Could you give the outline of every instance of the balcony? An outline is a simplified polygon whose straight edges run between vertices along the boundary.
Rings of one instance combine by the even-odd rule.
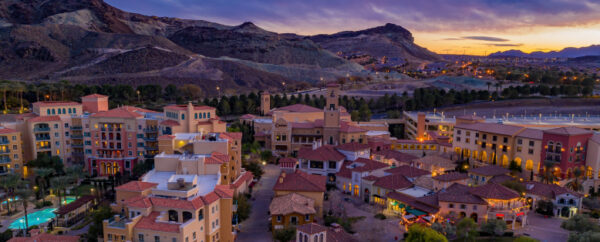
[[[51,149],[51,146],[49,145],[47,146],[38,146],[37,148],[38,150],[42,150]]]
[[[48,132],[50,131],[50,127],[35,127],[34,130],[34,132]]]
[[[83,137],[83,135],[71,135],[71,138],[74,139],[82,139]]]
[[[156,133],[158,132],[158,128],[144,128],[143,131],[147,133]]]
[[[5,145],[10,144],[10,141],[7,139],[1,139],[0,141],[0,145]]]
[[[46,141],[52,139],[48,136],[37,136],[34,138],[38,141]]]
[[[3,157],[1,158],[0,159],[0,164],[6,164],[11,162],[11,159],[8,157]]]
[[[116,228],[125,228],[127,223],[132,222],[132,220],[127,218],[123,216],[116,215],[108,219],[108,226]]]
[[[144,137],[144,140],[147,141],[157,141],[157,137]]]
[[[73,130],[82,130],[82,126],[71,126],[70,129]]]
[[[71,146],[77,148],[81,148],[85,145],[81,144],[78,144],[72,143]]]
[[[5,150],[0,150],[0,154],[8,154],[12,151],[9,149],[3,149]]]

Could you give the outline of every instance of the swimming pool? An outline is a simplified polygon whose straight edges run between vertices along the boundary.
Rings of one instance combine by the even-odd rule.
[[[36,225],[37,225],[48,222],[56,216],[53,212],[57,209],[55,208],[50,208],[42,210],[41,210],[27,215],[29,228],[30,227]],[[9,227],[11,229],[23,229],[25,226],[25,220],[24,215],[11,223]]]
[[[57,208],[49,208],[47,209],[41,210],[27,215],[29,227],[40,224],[48,222],[57,216],[53,213]],[[25,220],[24,216],[23,216],[12,222],[9,226],[10,229],[23,229],[25,226]],[[72,196],[68,196],[62,201],[64,205],[72,202],[77,199]]]

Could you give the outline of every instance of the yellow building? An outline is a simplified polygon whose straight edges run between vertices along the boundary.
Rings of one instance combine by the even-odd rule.
[[[25,176],[24,171],[25,170],[23,162],[23,151],[21,147],[21,134],[16,130],[8,128],[0,127],[0,175],[12,173],[16,173]]]
[[[282,172],[273,188],[276,197],[287,195],[292,193],[304,196],[313,200],[314,207],[318,217],[322,216],[323,212],[323,208],[324,194],[326,190],[326,177],[324,176],[308,174],[297,169],[296,171],[288,173]]]
[[[289,194],[275,197],[272,201],[269,207],[271,218],[271,224],[273,231],[276,229],[282,229],[289,226],[297,226],[313,222],[316,212],[314,202],[315,204],[315,199],[295,193],[287,193]]]

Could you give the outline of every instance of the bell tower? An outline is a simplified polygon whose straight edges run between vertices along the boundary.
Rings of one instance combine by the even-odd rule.
[[[324,118],[323,135],[323,139],[324,143],[332,145],[336,145],[339,141],[340,119],[340,114],[339,99],[338,101],[340,88],[338,84],[331,83],[327,85],[326,94],[326,105],[324,108]]]
[[[267,115],[270,111],[270,95],[268,91],[263,91],[261,94],[260,113],[262,116]]]

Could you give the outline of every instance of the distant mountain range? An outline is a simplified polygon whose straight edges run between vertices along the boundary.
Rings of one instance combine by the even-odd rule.
[[[426,62],[439,59],[435,54],[414,44],[411,33],[400,26],[389,24],[384,26],[356,32],[343,32],[331,35],[305,36],[275,33],[264,30],[249,22],[236,26],[228,26],[200,20],[187,20],[175,18],[149,16],[126,12],[111,6],[100,0],[2,0],[0,4],[0,78],[16,80],[43,80],[52,81],[65,79],[74,82],[101,84],[127,83],[133,85],[146,84],[195,83],[208,92],[214,92],[217,85],[227,92],[237,92],[241,90],[280,88],[283,82],[291,84],[301,81],[313,82],[323,77],[329,79],[347,75],[365,75],[366,71],[362,66],[334,54],[339,51],[361,51],[377,56],[404,58],[412,62]]]
[[[511,50],[493,53],[488,56],[491,57],[518,57],[541,58],[574,58],[586,56],[600,56],[600,45],[592,45],[587,47],[575,48],[573,47],[565,48],[559,51],[541,52],[532,52],[528,54],[523,52],[519,50]]]

